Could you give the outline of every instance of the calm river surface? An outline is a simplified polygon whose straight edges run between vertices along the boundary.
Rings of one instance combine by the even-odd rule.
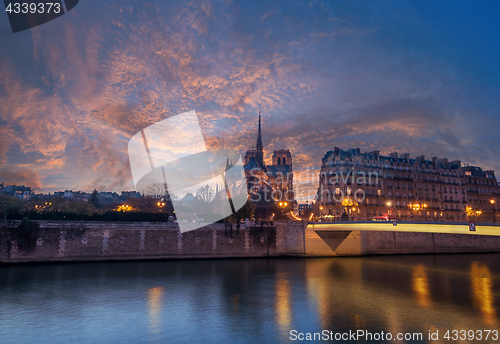
[[[439,343],[455,342],[443,338],[447,330],[498,330],[500,306],[500,254],[463,254],[459,255],[425,255],[346,258],[201,260],[94,263],[18,266],[0,266],[0,343],[254,343],[321,342],[292,340],[289,332],[305,335],[325,330],[341,333],[366,329],[372,333],[422,333],[424,338],[400,342],[429,342],[427,333],[439,331]],[[497,342],[492,335],[485,341],[483,331],[483,342]],[[388,342],[371,340],[359,338],[358,342]]]

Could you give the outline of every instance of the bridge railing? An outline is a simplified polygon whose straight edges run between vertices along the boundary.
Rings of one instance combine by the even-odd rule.
[[[473,222],[479,224],[496,224],[500,225],[500,219],[489,216],[445,216],[447,215],[439,216],[408,216],[380,215],[382,216],[374,215],[370,216],[358,215],[350,215],[346,216],[338,215],[313,218],[310,222],[354,222],[390,222],[394,221],[401,222],[416,222],[449,223],[466,223]]]

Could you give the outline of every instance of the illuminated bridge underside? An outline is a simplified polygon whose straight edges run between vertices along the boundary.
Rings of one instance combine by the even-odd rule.
[[[305,236],[305,252],[307,256],[351,256],[375,254],[397,254],[430,253],[486,252],[493,252],[500,251],[500,226],[484,225],[477,225],[475,232],[469,231],[469,223],[398,223],[396,227],[390,222],[377,223],[371,222],[339,222],[337,223],[311,223],[306,227]]]

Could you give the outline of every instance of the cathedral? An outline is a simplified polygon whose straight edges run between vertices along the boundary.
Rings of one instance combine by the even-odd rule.
[[[248,183],[249,193],[254,201],[253,195],[261,194],[260,201],[264,198],[265,203],[282,201],[290,204],[294,203],[293,182],[292,160],[291,151],[287,149],[274,150],[272,157],[272,165],[266,165],[264,161],[264,150],[262,140],[261,117],[259,112],[258,130],[256,147],[247,151],[244,158],[244,167]]]

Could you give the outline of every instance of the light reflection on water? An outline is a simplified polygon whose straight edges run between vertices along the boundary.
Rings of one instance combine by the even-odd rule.
[[[277,316],[277,323],[279,324],[281,332],[285,333],[289,333],[290,329],[291,319],[291,307],[290,305],[291,299],[289,282],[286,274],[278,274],[276,282],[276,303],[275,307]]]
[[[157,334],[161,332],[161,316],[160,318],[162,308],[162,304],[163,287],[155,287],[148,290],[148,301],[149,315],[149,319],[150,325],[149,323],[150,332],[153,338],[155,338]]]
[[[471,265],[471,269],[470,276],[471,280],[473,304],[474,304],[475,308],[479,309],[485,322],[489,325],[496,325],[497,323],[496,312],[494,302],[492,280],[491,272],[487,265],[487,264],[474,261]]]
[[[100,263],[0,267],[0,325],[1,343],[187,343],[193,342],[216,343],[288,343],[290,330],[302,332],[319,332],[325,329],[337,332],[362,330],[392,332],[420,332],[426,334],[430,331],[494,329],[498,325],[497,310],[500,291],[500,254],[466,254],[462,255],[428,255],[349,258],[204,260]]]
[[[421,264],[417,264],[414,269],[412,276],[412,281],[413,289],[416,295],[416,298],[419,304],[424,307],[430,307],[431,303],[430,296],[429,284],[427,275],[425,267]]]

